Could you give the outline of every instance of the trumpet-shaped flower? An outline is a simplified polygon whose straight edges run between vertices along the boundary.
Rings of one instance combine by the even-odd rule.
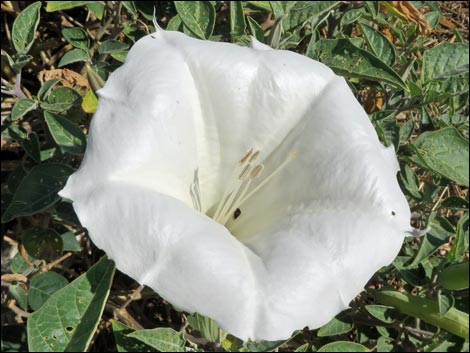
[[[398,164],[393,148],[386,148],[381,144],[371,123],[344,80],[323,64],[289,51],[273,50],[253,39],[249,47],[192,39],[181,33],[159,30],[137,42],[127,56],[126,63],[111,75],[105,87],[99,90],[99,107],[92,121],[86,154],[78,171],[70,177],[60,195],[71,200],[81,223],[88,228],[91,239],[115,261],[118,269],[151,288],[173,304],[189,312],[197,312],[213,319],[225,330],[243,339],[272,340],[288,338],[295,329],[320,327],[345,308],[377,270],[392,261],[400,249],[405,233],[410,230],[410,210],[396,179]]]

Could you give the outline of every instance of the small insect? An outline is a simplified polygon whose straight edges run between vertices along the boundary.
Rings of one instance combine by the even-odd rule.
[[[234,212],[234,216],[233,214],[234,219],[236,219],[241,215],[241,211],[238,207]]]

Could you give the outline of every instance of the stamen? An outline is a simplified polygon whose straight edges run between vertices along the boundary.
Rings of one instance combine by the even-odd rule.
[[[238,178],[238,179],[243,181],[247,179],[246,178],[249,174],[249,173],[251,170],[251,166],[249,163],[243,170],[240,174]]]
[[[264,168],[264,165],[262,164],[258,164],[252,171],[250,177],[251,178],[253,179],[259,176],[262,172]]]
[[[287,165],[290,161],[298,156],[298,151],[294,150],[290,155],[283,163],[268,176],[254,189],[246,196],[240,200],[238,205],[242,204],[248,199],[252,196],[258,191],[277,174]]]
[[[249,161],[249,163],[251,163],[255,161],[258,157],[260,155],[260,151],[259,150],[255,152],[251,157]]]
[[[252,169],[248,180],[240,194],[237,200],[242,200],[246,194],[251,184],[252,180],[258,177],[261,173],[265,166],[261,164],[256,166],[256,167]],[[222,220],[222,224],[224,224],[229,220],[231,216],[241,204],[240,202],[234,202],[231,208],[225,213],[225,217]]]
[[[259,164],[253,167],[253,163],[260,155],[260,151],[250,148],[242,157],[238,162],[238,166],[235,170],[230,180],[230,183],[219,202],[216,210],[212,217],[215,221],[227,226],[238,219],[241,214],[240,206],[264,186],[287,165],[290,161],[298,156],[298,151],[292,151],[288,158],[284,161],[269,175],[256,186],[253,190],[249,191],[252,181],[256,178],[260,177],[264,169],[264,164]],[[199,188],[198,183],[195,182],[190,191],[193,199],[193,204],[200,206]]]
[[[243,165],[246,161],[252,154],[253,152],[253,148],[250,148],[244,155],[240,160],[239,163],[241,165]]]

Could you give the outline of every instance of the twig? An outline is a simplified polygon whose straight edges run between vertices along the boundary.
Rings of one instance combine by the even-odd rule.
[[[44,267],[44,271],[47,271],[54,267],[72,255],[72,254],[73,253],[69,252],[67,253],[58,259],[50,263],[45,266]]]
[[[30,313],[27,312],[16,306],[16,301],[13,299],[12,299],[8,302],[7,307],[10,309],[16,314],[22,317],[26,317],[26,318],[30,316]]]

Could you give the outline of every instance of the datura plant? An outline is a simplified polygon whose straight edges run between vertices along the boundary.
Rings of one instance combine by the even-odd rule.
[[[198,40],[179,33],[159,29],[136,43],[128,55],[125,64],[111,75],[104,88],[99,90],[99,107],[92,121],[86,154],[78,171],[71,176],[60,195],[71,200],[81,223],[88,229],[91,239],[115,261],[117,268],[140,283],[148,286],[177,307],[191,313],[196,312],[214,319],[222,329],[244,340],[277,340],[287,338],[296,329],[320,327],[346,308],[378,269],[392,262],[400,249],[406,232],[410,232],[410,209],[396,179],[399,167],[393,147],[385,148],[380,142],[370,121],[343,78],[337,76],[325,65],[293,52],[272,49],[254,39],[248,47]]]

